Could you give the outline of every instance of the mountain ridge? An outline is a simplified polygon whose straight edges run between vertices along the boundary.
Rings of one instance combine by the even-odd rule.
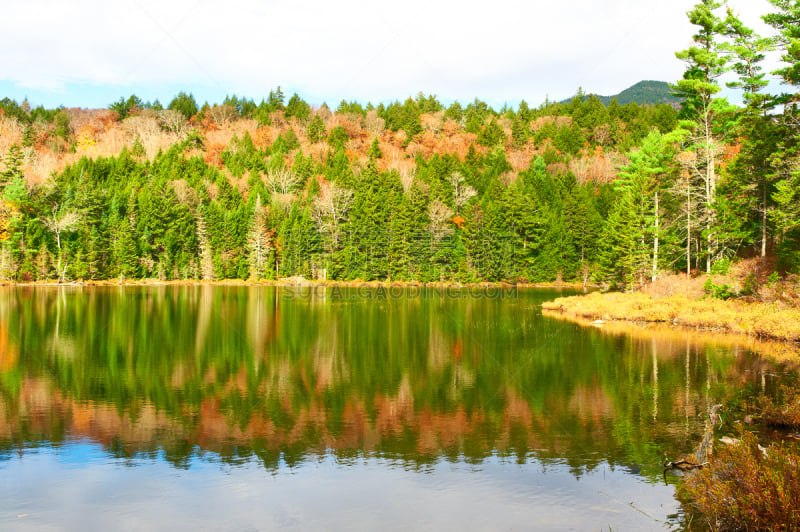
[[[649,80],[643,80],[627,88],[615,95],[607,96],[591,93],[584,96],[588,97],[593,95],[599,98],[604,105],[609,105],[613,99],[616,99],[618,104],[623,105],[630,103],[637,103],[641,105],[648,104],[658,104],[665,103],[677,107],[683,100],[672,93],[672,89],[669,83],[663,81]],[[560,103],[568,103],[574,96],[564,100]]]

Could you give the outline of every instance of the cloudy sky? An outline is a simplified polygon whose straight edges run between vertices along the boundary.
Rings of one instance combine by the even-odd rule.
[[[296,91],[312,104],[334,104],[342,99],[378,102],[404,98],[420,91],[438,95],[442,101],[482,99],[494,105],[516,105],[522,98],[536,106],[545,100],[569,98],[579,86],[592,93],[613,94],[643,79],[675,81],[684,69],[673,53],[689,45],[693,29],[685,15],[696,0],[527,0],[461,1],[409,0],[394,2],[292,0],[231,0],[225,3],[211,0],[131,0],[123,3],[104,0],[14,0],[5,8],[0,37],[0,95],[20,100],[27,96],[33,104],[99,107],[133,93],[145,100],[159,99],[164,105],[180,90],[192,91],[199,101],[221,101],[226,94],[245,95],[258,101],[279,84],[287,96]],[[768,34],[758,16],[771,10],[767,0],[732,0],[731,4],[747,24]]]

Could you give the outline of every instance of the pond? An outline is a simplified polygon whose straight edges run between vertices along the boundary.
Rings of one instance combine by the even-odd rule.
[[[567,292],[541,289],[295,288],[228,286],[162,286],[154,287],[5,287],[0,293],[0,529],[309,530],[509,530],[665,530],[679,525],[680,508],[674,497],[674,479],[662,477],[662,462],[692,451],[700,440],[708,407],[716,403],[734,404],[778,386],[790,369],[767,362],[732,342],[700,341],[686,334],[632,335],[581,326],[542,315],[540,304]]]

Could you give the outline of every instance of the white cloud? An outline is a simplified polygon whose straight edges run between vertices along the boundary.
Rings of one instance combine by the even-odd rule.
[[[693,0],[673,2],[632,0],[558,2],[498,0],[491,3],[470,1],[457,4],[422,0],[389,3],[343,0],[339,2],[235,0],[231,2],[134,0],[124,3],[89,0],[70,2],[40,0],[16,3],[6,9],[5,30],[0,35],[0,55],[6,81],[37,90],[58,91],[71,84],[89,84],[124,88],[134,86],[208,86],[222,94],[234,92],[259,98],[278,85],[333,102],[343,98],[374,101],[401,98],[421,90],[464,101],[476,96],[492,101],[542,101],[546,95],[561,99],[580,86],[598,93],[614,93],[641,79],[675,80],[684,69],[673,52],[688,45],[693,31],[684,13],[692,7]],[[759,15],[770,10],[767,0],[742,0],[736,8],[748,24],[757,25]]]

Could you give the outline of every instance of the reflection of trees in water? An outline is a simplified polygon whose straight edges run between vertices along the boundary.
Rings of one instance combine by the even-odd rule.
[[[344,458],[371,454],[420,465],[443,458],[479,461],[495,453],[519,459],[566,460],[577,472],[603,462],[651,464],[655,473],[665,451],[689,450],[697,438],[707,406],[733,393],[732,386],[760,385],[759,363],[744,352],[730,358],[731,348],[699,343],[689,336],[638,336],[579,330],[574,325],[538,318],[533,297],[509,301],[427,298],[350,300],[346,297],[287,297],[274,289],[200,286],[135,289],[21,289],[0,291],[0,440],[8,448],[75,435],[95,439],[120,456],[162,449],[180,465],[201,449],[235,462],[255,455],[272,468],[282,459],[290,464],[315,454],[332,452]]]

